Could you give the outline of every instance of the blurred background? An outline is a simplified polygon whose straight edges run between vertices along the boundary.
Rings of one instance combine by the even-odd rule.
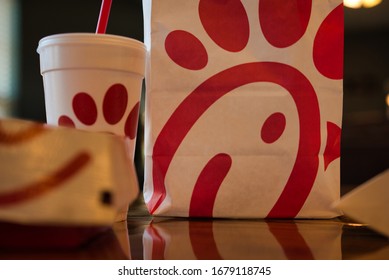
[[[389,0],[378,1],[377,6],[369,7],[370,3],[377,0],[366,0],[365,4],[360,0],[349,0],[353,8],[345,7],[345,48],[344,83],[344,106],[342,137],[341,180],[342,186],[354,186],[360,184],[377,174],[389,168]],[[39,40],[45,36],[58,33],[77,32],[95,32],[101,1],[97,0],[0,0],[0,117],[14,117],[42,122],[45,122],[43,86],[39,70],[39,57],[36,51]],[[121,35],[143,40],[142,0],[113,0],[107,33]],[[141,124],[138,135],[138,150],[136,161],[141,163],[141,143],[144,137]],[[138,164],[139,181],[143,181],[143,168]]]

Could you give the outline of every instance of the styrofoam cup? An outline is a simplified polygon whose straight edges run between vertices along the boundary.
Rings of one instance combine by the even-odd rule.
[[[142,42],[129,38],[115,35],[88,33],[69,33],[48,36],[40,40],[37,51],[40,56],[41,73],[43,77],[47,123],[53,125],[71,126],[80,129],[103,132],[108,132],[119,135],[126,136],[129,140],[129,153],[133,160],[134,155],[140,98],[145,69],[146,48]]]

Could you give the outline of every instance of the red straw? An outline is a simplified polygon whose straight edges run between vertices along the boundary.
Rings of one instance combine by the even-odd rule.
[[[106,31],[109,16],[112,2],[112,0],[102,0],[101,8],[97,26],[96,33],[105,33]]]

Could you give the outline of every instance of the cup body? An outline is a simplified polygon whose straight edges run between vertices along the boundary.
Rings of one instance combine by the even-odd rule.
[[[43,77],[47,124],[73,127],[80,129],[101,132],[107,132],[126,137],[128,145],[129,155],[133,160],[134,154],[141,92],[145,69],[146,48],[142,42],[121,36],[89,33],[71,33],[48,36],[40,40],[37,51],[40,56],[41,73]]]

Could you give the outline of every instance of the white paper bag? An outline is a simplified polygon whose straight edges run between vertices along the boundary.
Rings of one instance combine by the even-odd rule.
[[[205,217],[253,218],[257,217],[286,218],[327,218],[336,216],[340,213],[330,206],[339,199],[340,179],[340,144],[342,105],[343,52],[343,6],[340,0],[321,1],[291,0],[188,0],[184,1],[166,0],[144,0],[145,42],[150,53],[146,78],[145,175],[144,195],[149,211],[155,215]]]

